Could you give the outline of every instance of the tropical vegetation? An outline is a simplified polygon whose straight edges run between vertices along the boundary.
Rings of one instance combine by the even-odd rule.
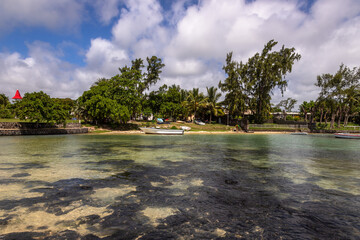
[[[228,53],[223,68],[226,78],[218,83],[218,88],[214,86],[208,86],[203,93],[199,88],[183,89],[178,84],[169,86],[165,84],[154,90],[153,86],[159,81],[164,65],[161,59],[155,56],[149,57],[145,61],[139,58],[132,61],[130,66],[121,67],[118,74],[108,79],[104,78],[99,79],[76,100],[52,98],[42,91],[25,94],[23,99],[12,104],[6,95],[0,93],[0,118],[14,118],[27,119],[34,122],[51,122],[64,123],[67,119],[75,117],[94,124],[123,124],[132,119],[165,118],[163,119],[193,121],[197,119],[210,122],[219,118],[225,117],[235,123],[244,118],[256,123],[263,123],[269,121],[273,117],[270,113],[283,112],[284,119],[301,120],[287,115],[295,106],[297,100],[289,97],[275,105],[271,103],[272,93],[278,88],[283,94],[288,84],[287,74],[291,72],[293,65],[302,58],[294,49],[283,46],[277,51],[273,50],[277,44],[273,39],[266,44],[261,52],[255,54],[245,62],[233,60],[233,52]],[[317,122],[326,126],[330,123],[329,128],[334,128],[342,123],[346,126],[350,122],[360,123],[360,68],[350,68],[342,64],[335,74],[326,73],[318,76],[315,85],[319,87],[320,93],[316,100],[305,101],[299,105],[302,121],[313,123]]]

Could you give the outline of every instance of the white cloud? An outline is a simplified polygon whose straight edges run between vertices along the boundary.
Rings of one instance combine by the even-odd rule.
[[[95,10],[100,19],[101,22],[105,24],[109,24],[111,20],[119,15],[119,5],[121,4],[122,0],[105,0],[107,1],[101,0],[96,0],[94,1],[90,1],[90,4],[93,4]]]
[[[119,73],[118,68],[129,62],[127,54],[125,50],[118,48],[110,41],[105,39],[98,38],[91,40],[91,46],[86,54],[86,58],[87,68],[92,71],[96,71],[105,75],[104,77],[108,77],[112,74]]]
[[[118,45],[124,48],[130,48],[139,38],[143,38],[147,36],[151,36],[153,34],[152,30],[159,26],[159,25],[163,19],[161,12],[161,6],[157,1],[153,0],[128,0],[126,3],[127,9],[122,9],[119,21],[117,22],[112,31],[114,40]]]
[[[64,28],[71,31],[75,30],[80,24],[82,20],[82,14],[85,6],[77,1],[69,0],[56,1],[40,0],[2,0],[0,3],[0,31],[9,31],[16,27],[21,27],[21,28],[33,26],[40,27],[44,27],[51,30],[57,30],[61,28]]]
[[[100,7],[96,10],[102,23],[109,24],[113,18],[117,18],[112,29],[112,37],[108,39],[98,37],[90,41],[90,47],[85,51],[85,67],[76,67],[61,60],[61,52],[41,43],[33,43],[29,45],[29,56],[23,57],[16,53],[0,53],[0,75],[1,87],[13,91],[20,83],[35,92],[45,87],[57,96],[62,95],[77,97],[100,77],[109,77],[118,73],[118,68],[130,63],[130,59],[155,55],[162,58],[166,65],[163,70],[162,79],[158,84],[178,84],[187,89],[195,87],[205,90],[205,86],[217,86],[218,82],[225,78],[222,68],[227,53],[233,50],[235,59],[245,61],[256,52],[260,52],[265,44],[272,38],[279,42],[279,46],[294,47],[302,55],[302,59],[293,66],[293,72],[287,76],[289,85],[284,97],[294,97],[300,101],[316,99],[318,90],[314,85],[317,75],[336,72],[342,62],[350,67],[359,66],[360,58],[360,48],[358,42],[360,38],[360,2],[356,0],[317,0],[307,14],[300,10],[300,0],[259,0],[249,3],[244,0],[218,1],[214,0],[202,1],[198,4],[188,7],[191,1],[183,0],[174,2],[170,11],[166,12],[156,0],[112,0],[105,3],[101,0],[94,3]],[[54,1],[36,1],[31,11],[40,14],[33,19],[29,19],[25,24],[54,28],[64,26],[68,23],[55,23],[59,17],[56,11],[47,23],[46,16],[42,11],[48,11],[60,5],[67,9],[63,2],[76,7],[69,10],[70,21],[73,26],[80,23],[82,7],[80,2]],[[28,3],[18,3],[20,10],[12,9],[9,1],[1,1],[0,20],[14,20],[13,24],[23,24],[29,17]],[[273,102],[279,102],[282,95],[275,91]],[[120,3],[127,7],[119,10]],[[6,9],[10,12],[2,14]],[[77,18],[73,14],[80,14]],[[0,29],[5,26],[0,24]]]

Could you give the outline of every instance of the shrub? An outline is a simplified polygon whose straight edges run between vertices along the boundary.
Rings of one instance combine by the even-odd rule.
[[[300,116],[295,116],[293,117],[294,121],[300,121],[301,120]]]
[[[14,118],[14,114],[8,109],[0,109],[0,118]]]
[[[173,126],[169,129],[177,129],[177,127],[175,126]]]
[[[290,115],[287,115],[286,118],[287,121],[294,121],[294,117]]]

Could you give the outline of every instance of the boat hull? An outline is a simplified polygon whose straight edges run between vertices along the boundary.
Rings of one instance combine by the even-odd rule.
[[[360,139],[360,134],[353,134],[341,133],[337,133],[335,134],[334,134],[336,138],[340,138],[355,139]]]
[[[293,132],[295,133],[291,133],[291,135],[308,135],[308,133],[306,132]]]
[[[165,129],[149,128],[140,128],[145,134],[149,134],[166,135],[182,135],[184,134],[184,130],[172,129]]]

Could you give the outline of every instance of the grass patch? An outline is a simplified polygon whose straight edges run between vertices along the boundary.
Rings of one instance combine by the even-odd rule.
[[[111,132],[110,130],[106,130],[102,129],[100,130],[95,130],[90,132],[93,133],[98,134],[102,133]]]
[[[15,119],[10,119],[12,118],[8,119],[1,119],[0,117],[0,122],[31,122],[29,120],[25,120]]]

